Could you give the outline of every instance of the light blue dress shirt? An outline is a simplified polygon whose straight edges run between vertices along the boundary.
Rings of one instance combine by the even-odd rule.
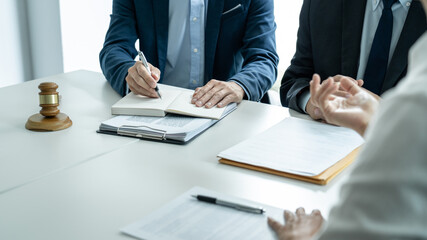
[[[205,26],[207,10],[208,0],[169,0],[169,21],[168,38],[167,61],[163,75],[164,77],[162,83],[175,86],[192,89],[203,86],[204,84],[205,50]]]
[[[364,24],[362,33],[360,55],[359,62],[359,66],[357,75],[357,79],[363,79],[365,71],[371,48],[377,27],[379,23],[382,13],[383,7],[384,9],[382,0],[368,0],[365,11]],[[389,62],[390,62],[398,41],[406,19],[412,0],[400,0],[392,6],[393,18],[393,27],[392,38],[390,48]],[[311,96],[309,91],[304,91],[301,95],[298,100],[298,105],[304,112],[307,104]]]

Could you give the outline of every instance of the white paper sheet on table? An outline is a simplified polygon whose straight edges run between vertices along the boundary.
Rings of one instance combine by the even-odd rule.
[[[165,206],[149,215],[134,223],[121,229],[122,232],[129,235],[140,239],[159,240],[163,239],[174,240],[188,240],[219,239],[223,240],[232,239],[274,239],[274,234],[267,224],[267,215],[283,222],[283,210],[276,208],[252,202],[227,195],[222,194],[198,187],[194,187]],[[257,214],[245,212],[221,206],[198,201],[190,195],[207,195],[228,201],[262,207],[267,211],[263,214]]]
[[[350,129],[307,120],[289,117],[285,119],[265,132],[246,140],[218,154],[218,157],[252,165],[305,176],[316,176],[342,159],[364,142],[363,138],[359,136],[356,132]]]

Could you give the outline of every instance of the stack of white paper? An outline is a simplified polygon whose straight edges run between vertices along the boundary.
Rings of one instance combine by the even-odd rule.
[[[318,175],[342,159],[363,143],[364,139],[354,131],[350,129],[312,121],[290,117],[286,119],[259,135],[244,141],[220,153],[218,157],[247,164],[300,175],[305,176],[314,176]]]

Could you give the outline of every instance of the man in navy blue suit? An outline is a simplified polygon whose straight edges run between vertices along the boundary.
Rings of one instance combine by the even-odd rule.
[[[119,94],[124,95],[129,91],[153,98],[158,97],[155,88],[158,82],[195,90],[192,101],[196,106],[210,108],[215,106],[223,107],[232,102],[239,102],[243,99],[261,101],[276,79],[278,59],[275,46],[275,32],[276,26],[274,21],[273,0],[182,0],[178,1],[160,0],[114,0],[110,25],[100,57],[100,63],[104,74],[112,86]],[[133,61],[138,54],[134,44],[139,38],[139,47],[149,62],[150,74],[140,61]]]

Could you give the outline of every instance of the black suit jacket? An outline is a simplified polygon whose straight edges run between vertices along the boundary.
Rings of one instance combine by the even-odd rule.
[[[304,0],[300,15],[300,24],[298,32],[297,49],[289,67],[285,73],[282,80],[280,90],[281,101],[283,106],[302,112],[297,103],[297,99],[301,93],[307,89],[314,73],[318,73],[322,79],[339,74],[356,78],[359,64],[360,48],[366,4],[367,0]],[[393,87],[406,75],[408,51],[412,45],[425,31],[427,27],[425,14],[420,1],[414,0],[411,5],[407,18],[386,74],[381,93]]]

